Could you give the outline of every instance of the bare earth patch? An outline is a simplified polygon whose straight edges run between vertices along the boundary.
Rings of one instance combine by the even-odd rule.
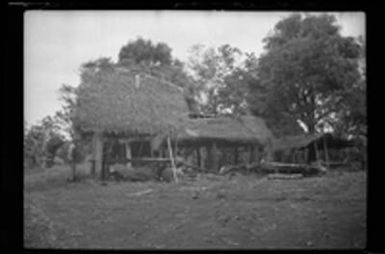
[[[269,180],[265,177],[249,176],[237,176],[230,179],[226,177],[202,177],[194,182],[168,183],[146,182],[148,183],[111,182],[104,186],[97,182],[88,180],[77,183],[65,183],[64,178],[60,183],[50,188],[38,188],[38,183],[25,179],[25,207],[36,206],[44,215],[45,220],[50,222],[48,232],[52,235],[48,241],[34,240],[25,240],[26,247],[129,249],[211,249],[232,248],[236,249],[295,248],[312,248],[321,249],[330,248],[361,249],[365,247],[366,227],[366,175],[363,171],[353,173],[329,173],[325,176],[290,180]],[[31,212],[25,209],[25,230],[31,231]]]

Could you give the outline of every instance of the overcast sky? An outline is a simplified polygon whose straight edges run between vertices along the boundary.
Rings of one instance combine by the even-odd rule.
[[[24,35],[24,118],[28,124],[33,124],[47,115],[51,115],[62,107],[58,98],[58,89],[64,83],[75,86],[79,85],[79,68],[82,63],[102,57],[109,57],[116,62],[120,48],[130,40],[134,40],[139,36],[156,42],[166,42],[172,49],[172,55],[183,61],[187,60],[188,51],[191,46],[199,43],[211,46],[218,46],[226,44],[237,47],[244,52],[255,52],[257,56],[261,53],[263,45],[262,40],[278,21],[291,13],[285,12],[236,12],[214,11],[73,11],[29,11],[25,13],[24,22],[25,26]],[[365,35],[365,15],[361,13],[334,13],[342,29],[342,34],[352,36]]]

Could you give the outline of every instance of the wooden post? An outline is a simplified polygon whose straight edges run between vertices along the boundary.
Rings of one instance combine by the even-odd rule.
[[[211,150],[213,151],[211,152],[212,158],[212,171],[216,172],[218,169],[218,163],[217,150],[217,146],[216,142],[213,142],[212,145]]]
[[[305,157],[305,161],[308,165],[309,161],[309,149],[307,148],[306,147],[304,155]]]
[[[318,162],[319,160],[319,155],[317,147],[316,142],[314,142],[315,156],[316,161]]]
[[[96,176],[95,166],[96,156],[96,136],[97,135],[93,134],[92,139],[92,153],[91,170],[91,176],[94,177]]]
[[[234,165],[237,165],[238,163],[238,148],[236,145],[234,148]]]
[[[255,157],[255,147],[254,145],[250,145],[249,149],[250,148],[249,152],[250,150],[250,163],[251,163],[255,162],[256,158]]]
[[[170,137],[168,137],[167,140],[168,145],[169,155],[171,161],[173,173],[174,178],[175,182],[179,183],[178,182],[178,180],[176,172],[176,168],[174,159],[171,145]]]
[[[200,146],[199,145],[196,149],[197,163],[198,167],[202,167],[201,156]]]
[[[103,159],[103,146],[102,133],[94,133],[95,143],[95,170],[97,174],[101,174],[102,177]]]
[[[325,157],[326,165],[329,166],[329,156],[327,147],[326,140],[327,139],[323,138],[324,152]]]
[[[126,141],[125,143],[126,151],[126,159],[127,159],[131,160],[132,158],[131,148],[131,144],[130,141]],[[132,164],[131,161],[128,161],[126,164],[126,166],[130,168],[131,166],[132,168]]]

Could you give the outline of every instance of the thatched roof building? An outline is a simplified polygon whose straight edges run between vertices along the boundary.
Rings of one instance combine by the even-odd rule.
[[[256,144],[267,145],[273,141],[273,135],[266,125],[262,118],[251,116],[242,116],[238,118],[226,117],[189,119],[188,125],[182,132],[178,132],[178,143],[194,143],[198,142],[202,143],[215,141],[221,144]]]
[[[323,149],[325,141],[328,148],[341,149],[349,147],[354,146],[354,142],[350,140],[343,139],[335,136],[329,133],[323,134],[306,134],[294,136],[289,136],[274,140],[273,145],[275,151],[279,151],[295,149],[299,150],[308,148],[312,148],[315,144],[320,149]]]
[[[130,161],[132,157],[132,145],[139,140],[147,142],[157,135],[169,135],[176,132],[183,127],[188,119],[189,110],[184,98],[183,89],[171,83],[144,73],[133,72],[123,68],[112,67],[101,70],[87,70],[82,77],[83,84],[79,85],[77,107],[73,117],[76,124],[75,128],[81,133],[91,134],[93,138],[93,156],[95,164],[93,172],[101,172],[101,178],[105,178],[108,166],[105,165],[107,158],[118,142],[119,151],[123,151],[126,160]]]
[[[182,126],[184,122],[188,117],[188,108],[183,95],[183,90],[175,85],[164,80],[150,76],[151,75],[133,73],[127,70],[119,68],[111,68],[111,69],[94,73],[88,76],[85,83],[79,87],[79,98],[77,111],[75,113],[75,117],[80,129],[85,132],[99,132],[119,134],[123,134],[127,136],[144,135],[154,135],[159,133],[177,129]]]
[[[177,141],[178,147],[189,150],[194,149],[195,156],[197,165],[201,166],[205,164],[206,169],[214,171],[218,171],[220,166],[223,162],[220,158],[232,156],[232,164],[240,163],[238,158],[246,156],[249,163],[259,161],[263,158],[269,159],[272,149],[273,135],[266,125],[262,118],[251,116],[242,116],[237,118],[224,116],[220,117],[189,119],[188,126],[177,134]],[[207,160],[207,164],[204,163],[204,156]],[[231,153],[225,155],[230,149]]]
[[[274,140],[273,145],[274,152],[277,160],[282,160],[284,155],[291,157],[294,162],[298,160],[305,161],[308,163],[320,160],[323,156],[325,161],[329,161],[329,149],[342,149],[350,147],[355,146],[355,142],[354,141],[341,138],[337,137],[330,133],[324,134],[308,134],[293,136],[289,136],[281,138]]]

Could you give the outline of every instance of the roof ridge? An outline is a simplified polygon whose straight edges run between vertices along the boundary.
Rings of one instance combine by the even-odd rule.
[[[177,85],[173,83],[163,79],[147,73],[143,71],[138,71],[139,75],[145,76],[145,77],[153,79],[157,81],[159,81],[172,87],[177,89],[181,92],[183,92],[183,88],[178,86]],[[131,74],[135,74],[132,70],[122,67],[116,67],[117,70],[122,72]]]

